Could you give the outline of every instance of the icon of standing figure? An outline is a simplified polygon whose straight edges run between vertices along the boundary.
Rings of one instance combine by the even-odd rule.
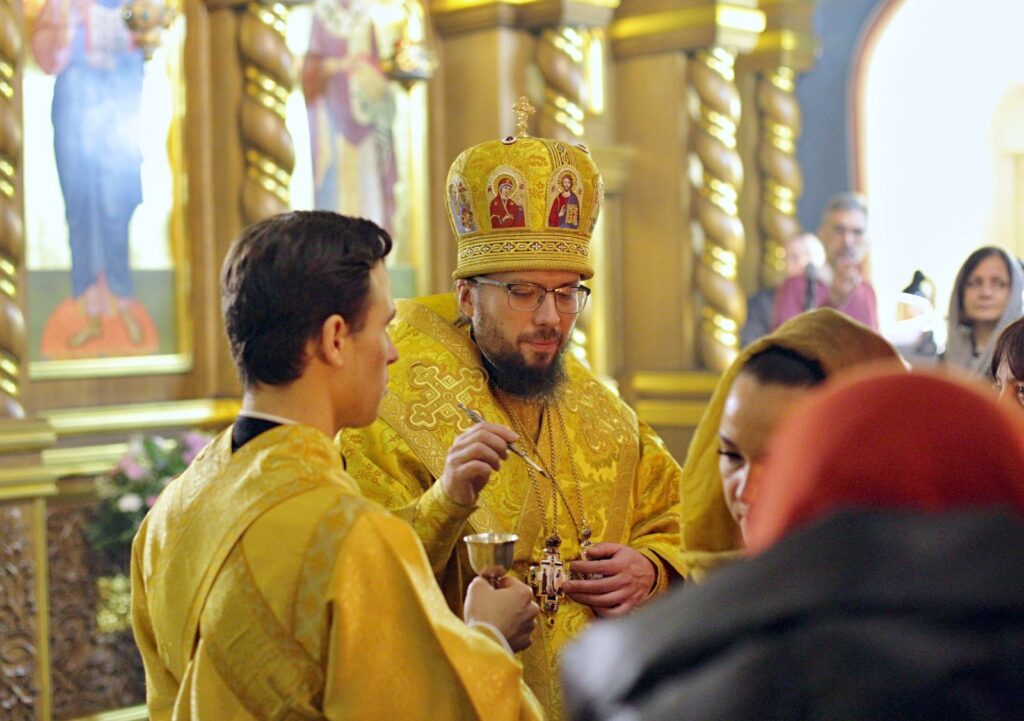
[[[381,66],[370,0],[316,0],[313,4],[313,17],[308,50],[304,58],[301,75],[309,122],[314,180],[314,207],[371,219],[390,232],[394,231],[397,206],[396,191],[398,172],[394,144],[394,128],[397,110],[395,92]]]
[[[578,229],[580,220],[580,204],[578,196],[574,189],[574,176],[567,172],[561,175],[559,179],[560,190],[552,202],[549,214],[549,227]]]
[[[142,200],[140,118],[144,57],[122,18],[122,0],[48,0],[37,18],[31,44],[35,58],[44,72],[55,76],[51,113],[57,171],[65,206],[71,254],[72,293],[79,311],[65,320],[63,343],[67,350],[96,348],[92,355],[103,355],[108,346],[126,345],[117,349],[140,353],[146,340],[156,343],[151,321],[135,297],[135,288],[129,264],[129,222]]]

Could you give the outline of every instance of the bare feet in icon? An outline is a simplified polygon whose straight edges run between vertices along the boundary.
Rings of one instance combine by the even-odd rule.
[[[126,307],[122,307],[118,310],[118,314],[125,328],[126,333],[129,340],[132,344],[137,346],[142,344],[143,339],[143,330],[141,325],[137,319],[133,316],[130,309]]]
[[[102,334],[101,320],[99,316],[93,316],[91,315],[87,317],[86,324],[74,333],[67,339],[66,343],[69,348],[79,348]]]

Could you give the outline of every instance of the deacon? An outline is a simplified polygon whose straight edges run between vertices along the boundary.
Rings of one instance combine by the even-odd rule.
[[[244,388],[243,409],[235,424],[214,440],[162,494],[134,540],[132,563],[133,627],[145,668],[149,717],[155,721],[196,719],[382,719],[540,719],[542,710],[522,679],[522,667],[510,652],[527,644],[538,614],[529,587],[507,576],[494,588],[481,578],[470,583],[462,622],[447,608],[420,543],[409,525],[363,497],[346,472],[331,440],[341,427],[366,425],[375,418],[396,352],[386,332],[395,310],[383,259],[392,246],[390,236],[371,222],[315,210],[278,216],[246,228],[229,251],[222,274],[222,306],[233,357]]]
[[[524,132],[530,108],[523,98],[518,105],[519,134],[473,147],[458,155],[447,176],[449,214],[458,247],[455,293],[399,302],[392,336],[402,356],[393,369],[380,419],[366,430],[344,432],[339,439],[348,469],[366,494],[410,521],[420,536],[453,609],[460,606],[472,575],[460,537],[472,532],[510,532],[519,535],[512,572],[533,586],[543,618],[523,656],[527,680],[551,719],[564,719],[557,664],[562,646],[596,616],[621,616],[663,590],[681,572],[678,489],[681,471],[652,430],[565,347],[591,292],[583,283],[594,274],[589,241],[603,200],[603,180],[584,146],[531,137]],[[489,207],[498,178],[507,178],[524,191],[524,226],[507,228],[490,220]],[[571,224],[548,212],[566,191],[577,200],[578,216]]]

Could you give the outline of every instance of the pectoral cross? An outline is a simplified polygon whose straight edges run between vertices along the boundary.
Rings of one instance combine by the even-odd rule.
[[[563,594],[562,587],[565,580],[565,567],[559,553],[557,545],[547,544],[544,550],[544,556],[539,563],[531,565],[529,569],[528,582],[535,594],[542,612],[547,615],[549,626],[554,624],[554,614],[559,608]]]

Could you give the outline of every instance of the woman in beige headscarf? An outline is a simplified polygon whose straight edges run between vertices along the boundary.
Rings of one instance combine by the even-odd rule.
[[[683,555],[688,579],[700,581],[710,569],[736,556],[742,545],[736,499],[725,495],[742,496],[743,488],[724,491],[720,460],[727,465],[732,455],[741,455],[729,438],[720,438],[725,415],[727,425],[748,411],[731,391],[738,385],[767,391],[770,395],[768,402],[762,395],[757,409],[761,414],[753,433],[766,436],[756,444],[763,445],[778,419],[770,416],[777,411],[780,417],[788,405],[787,396],[795,400],[801,389],[813,385],[815,381],[777,381],[772,377],[759,381],[759,372],[747,382],[736,383],[750,360],[770,349],[782,349],[815,367],[826,377],[853,365],[873,361],[899,361],[899,356],[889,343],[865,326],[834,310],[822,308],[798,316],[783,324],[773,333],[747,346],[722,376],[691,441],[681,480]]]

